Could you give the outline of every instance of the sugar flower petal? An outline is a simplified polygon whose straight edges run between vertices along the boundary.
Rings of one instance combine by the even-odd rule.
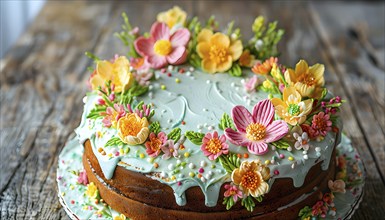
[[[235,106],[232,110],[232,115],[234,122],[235,125],[238,131],[243,132],[245,132],[248,125],[255,122],[252,115],[250,113],[244,106]]]
[[[190,38],[190,32],[185,28],[177,30],[171,37],[170,40],[173,47],[186,46]]]
[[[170,32],[168,27],[165,23],[161,22],[156,22],[152,25],[151,29],[150,34],[153,38],[155,41],[163,39],[168,40],[170,39]]]
[[[271,101],[267,99],[261,101],[254,106],[253,111],[253,115],[254,121],[255,123],[259,123],[265,126],[271,123],[274,118],[274,108]]]

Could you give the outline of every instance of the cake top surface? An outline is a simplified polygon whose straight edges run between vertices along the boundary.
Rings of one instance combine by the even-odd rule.
[[[89,82],[92,90],[84,99],[85,105],[81,123],[76,131],[80,141],[90,140],[92,148],[106,179],[112,179],[116,166],[142,173],[173,188],[178,205],[186,205],[184,193],[190,187],[199,186],[206,197],[206,206],[216,206],[221,186],[225,184],[225,198],[235,198],[225,200],[228,209],[241,198],[261,201],[264,194],[268,193],[275,179],[290,177],[296,187],[301,186],[309,169],[321,160],[323,169],[327,169],[340,127],[336,113],[343,101],[338,97],[333,97],[324,87],[324,66],[320,64],[309,65],[301,59],[293,69],[278,63],[276,46],[284,31],[276,28],[276,22],[266,25],[262,17],[257,18],[252,27],[255,36],[246,43],[242,43],[239,30],[230,23],[225,32],[219,32],[215,19],[210,18],[205,27],[195,18],[186,21],[186,13],[177,6],[159,14],[149,33],[140,36],[137,28],[132,28],[125,14],[123,31],[117,35],[129,48],[129,58],[117,55],[110,61],[100,59],[90,54],[96,64]],[[250,204],[244,204],[248,210],[253,208]]]

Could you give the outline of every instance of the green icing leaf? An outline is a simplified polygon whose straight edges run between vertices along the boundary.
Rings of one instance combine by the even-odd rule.
[[[305,219],[312,216],[311,211],[312,213],[312,208],[308,207],[310,206],[305,206],[305,207],[301,209],[298,215],[298,217],[301,217],[301,220]]]
[[[146,86],[142,86],[138,84],[135,84],[135,85],[131,87],[128,91],[128,93],[132,96],[139,96],[147,92],[148,91],[148,87]]]
[[[227,154],[229,155],[221,155],[219,158],[219,160],[225,170],[230,174],[232,173],[234,169],[239,168],[241,163],[240,158],[238,158],[236,154],[232,153]]]
[[[225,130],[227,128],[233,128],[231,129],[236,130],[235,125],[234,127],[233,121],[228,114],[224,113],[222,116],[221,120],[219,124],[219,128],[222,130]]]
[[[191,131],[187,131],[185,134],[185,135],[190,141],[196,145],[202,145],[202,140],[205,135],[203,133]]]
[[[106,106],[96,106],[95,108],[91,110],[89,114],[87,116],[88,119],[95,119],[103,117],[100,113],[105,112],[106,110]]]
[[[252,212],[253,211],[255,206],[255,201],[254,203],[253,198],[252,196],[248,196],[245,198],[243,198],[241,203],[243,207],[244,206],[248,211]]]
[[[235,203],[232,197],[232,196],[228,197],[225,197],[224,200],[222,204],[225,205],[226,205],[226,209],[229,210]]]
[[[239,77],[242,76],[242,71],[241,67],[237,64],[233,64],[232,68],[229,70],[229,74],[233,76]]]
[[[167,136],[168,139],[171,139],[175,141],[176,142],[180,139],[181,135],[181,129],[179,128],[174,128]]]
[[[152,122],[149,127],[150,131],[156,134],[158,134],[160,132],[161,126],[160,128],[160,123],[157,121],[153,122]]]
[[[269,144],[271,144],[277,148],[280,149],[286,149],[291,146],[290,145],[288,142],[287,142],[283,140],[278,140],[280,141],[276,141]]]
[[[105,147],[114,146],[123,146],[125,143],[118,137],[114,137],[110,139],[110,141],[109,139],[105,145]]]

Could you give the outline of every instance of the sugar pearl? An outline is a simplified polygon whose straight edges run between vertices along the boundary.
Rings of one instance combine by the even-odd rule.
[[[203,176],[200,178],[202,182],[206,182],[206,178],[204,178]]]
[[[168,166],[169,171],[170,170],[173,170],[175,168],[174,164],[170,163]]]
[[[194,169],[195,167],[196,166],[192,163],[191,163],[188,165],[190,169]]]
[[[303,158],[306,160],[308,159],[308,155],[306,154],[302,156],[304,157]]]
[[[315,150],[316,152],[320,152],[321,150],[321,148],[320,147],[316,147]]]
[[[200,164],[201,167],[204,167],[208,164],[204,161],[201,161]]]

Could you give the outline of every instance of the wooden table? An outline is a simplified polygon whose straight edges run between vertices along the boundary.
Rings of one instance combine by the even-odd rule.
[[[113,33],[119,30],[122,22],[120,15],[122,11],[126,11],[132,23],[145,30],[149,29],[157,13],[172,7],[174,3],[160,1],[143,3],[139,1],[121,2],[49,1],[36,19],[1,61],[1,147],[0,162],[1,166],[0,199],[1,219],[55,219],[68,218],[58,201],[56,180],[57,158],[66,141],[73,137],[73,131],[79,124],[83,106],[82,99],[87,90],[86,82],[90,74],[85,68],[93,63],[84,55],[84,51],[90,51],[107,60],[116,53],[125,54],[126,50]],[[223,26],[232,19],[240,26],[245,37],[251,36],[251,25],[256,15],[264,15],[270,20],[278,20],[280,27],[285,29],[286,33],[280,45],[280,62],[293,66],[301,58],[305,58],[311,65],[317,62],[326,64],[326,81],[329,89],[348,101],[343,108],[344,131],[352,140],[353,144],[358,150],[365,164],[367,174],[364,199],[353,219],[384,219],[385,213],[385,86],[385,65],[384,2],[339,2],[335,1],[306,3],[299,1],[284,2],[220,1],[181,1],[177,3],[191,15],[198,15],[201,20],[206,19],[213,13]]]

